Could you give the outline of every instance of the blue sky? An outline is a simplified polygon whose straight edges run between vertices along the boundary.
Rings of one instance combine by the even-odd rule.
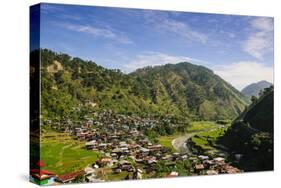
[[[67,53],[72,56],[76,56],[86,60],[93,60],[98,64],[108,68],[117,68],[122,70],[123,72],[128,73],[145,66],[152,66],[185,61],[206,66],[237,88],[240,89],[251,83],[263,80],[273,81],[273,18],[263,17],[238,16],[165,11],[100,7],[50,4],[41,4],[41,47],[50,49],[59,52]]]

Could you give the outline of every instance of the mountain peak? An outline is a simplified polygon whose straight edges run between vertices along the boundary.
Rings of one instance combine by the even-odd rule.
[[[273,84],[265,80],[263,80],[256,83],[253,83],[247,86],[241,91],[244,95],[248,97],[255,96],[257,97],[259,94],[260,90],[264,90],[262,89],[269,87]]]

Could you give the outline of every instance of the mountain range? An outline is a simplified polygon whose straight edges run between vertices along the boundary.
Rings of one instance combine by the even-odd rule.
[[[83,113],[107,109],[118,113],[131,114],[137,114],[141,116],[148,116],[152,115],[163,116],[170,116],[175,118],[199,120],[233,119],[244,110],[248,100],[244,95],[208,68],[186,62],[181,62],[177,64],[168,64],[160,66],[141,68],[129,74],[125,74],[117,69],[108,69],[98,65],[92,61],[86,61],[79,58],[73,58],[66,54],[57,53],[46,49],[41,49],[41,113],[43,117],[61,118],[66,117],[79,118]]]

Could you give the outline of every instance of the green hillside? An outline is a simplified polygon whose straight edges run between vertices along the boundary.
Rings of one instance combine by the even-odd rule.
[[[259,99],[253,100],[253,102],[233,123],[226,133],[221,139],[220,142],[228,147],[232,152],[242,154],[242,158],[238,165],[246,171],[267,170],[273,170],[273,87],[264,89],[262,96]]]
[[[85,61],[79,58],[73,58],[66,54],[60,54],[44,49],[41,53],[41,103],[42,117],[54,118],[58,119],[71,117],[71,119],[77,119],[93,112],[106,109],[111,110],[117,113],[130,114],[136,113],[141,116],[168,116],[178,119],[207,120],[222,119],[230,119],[235,117],[244,109],[246,99],[242,94],[210,70],[204,67],[191,64],[186,62],[173,65],[169,64],[162,66],[141,69],[129,74],[125,74],[118,70],[112,70],[104,68],[91,61]]]
[[[233,118],[237,116],[244,109],[246,98],[237,90],[218,76],[214,74],[211,70],[204,67],[185,62],[181,63],[175,64],[168,64],[163,66],[151,67],[140,69],[130,75],[141,81],[141,85],[144,85],[146,89],[151,91],[151,99],[154,104],[167,104],[171,107],[177,108],[188,115],[201,119],[214,120],[218,119]]]

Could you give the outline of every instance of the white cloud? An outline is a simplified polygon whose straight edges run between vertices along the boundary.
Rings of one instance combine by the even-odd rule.
[[[240,90],[244,88],[246,86],[252,83],[254,83],[262,80],[266,80],[272,83],[273,83],[273,67],[271,66],[267,66],[263,64],[255,62],[251,62],[243,61],[241,62],[228,64],[226,65],[217,66],[213,66],[214,73],[218,75],[231,84],[236,88]]]
[[[273,19],[271,18],[255,18],[255,19],[251,21],[250,26],[251,24],[251,29],[255,31],[250,34],[250,35],[246,41],[244,42],[242,47],[244,51],[259,60],[262,60],[264,55],[268,53],[273,51]]]
[[[174,56],[163,53],[157,52],[147,52],[137,55],[135,59],[124,65],[122,69],[126,72],[128,73],[136,70],[136,69],[145,67],[150,66],[155,66],[167,64],[174,64],[182,62],[190,62],[196,64],[206,64],[207,62],[197,59],[185,56]]]
[[[273,20],[272,18],[260,17],[261,18],[257,18],[253,20],[252,21],[251,23],[252,27],[262,31],[269,31],[267,32],[273,31]]]
[[[191,26],[186,23],[178,21],[171,19],[164,19],[162,23],[159,25],[158,25],[160,29],[163,29],[167,31],[172,32],[190,40],[196,41],[200,42],[204,44],[207,42],[207,36],[204,34],[200,32],[194,30]]]
[[[124,44],[133,44],[133,40],[132,42],[128,37],[123,34],[119,32],[114,31],[107,28],[100,28],[88,25],[84,25],[66,24],[62,24],[60,25],[66,28],[66,29],[71,30],[78,32],[87,33],[92,35],[95,37],[101,37],[106,39],[110,39]]]
[[[195,28],[191,27],[191,25],[186,22],[179,21],[172,18],[171,17],[170,15],[173,14],[174,16],[178,14],[179,13],[168,13],[170,14],[164,13],[157,13],[150,11],[144,11],[143,13],[145,21],[151,25],[153,27],[157,29],[161,32],[173,33],[188,40],[198,42],[205,44],[208,40],[208,36],[205,34],[196,30]]]

